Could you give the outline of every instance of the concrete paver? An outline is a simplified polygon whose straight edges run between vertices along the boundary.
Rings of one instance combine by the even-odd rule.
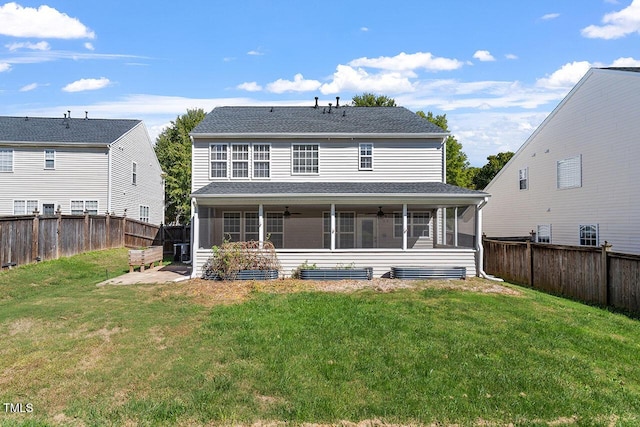
[[[136,271],[124,274],[102,282],[96,286],[113,285],[153,284],[177,282],[190,279],[191,273],[191,266],[184,264],[170,264],[165,266],[159,266],[149,269],[145,269],[145,272]]]

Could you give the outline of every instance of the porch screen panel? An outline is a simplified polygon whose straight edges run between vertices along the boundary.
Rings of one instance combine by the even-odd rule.
[[[429,237],[429,226],[430,216],[429,212],[412,212],[409,218],[411,222],[410,225],[411,237],[419,237],[424,236]]]
[[[238,212],[223,212],[223,240],[227,240],[229,241],[236,242],[241,240],[241,214]]]
[[[284,238],[284,218],[282,212],[266,212],[266,235],[276,248],[283,248]]]
[[[331,216],[330,212],[323,212],[323,248],[327,249],[331,249]]]
[[[351,212],[338,212],[338,235],[337,244],[338,248],[355,248],[355,213]]]
[[[245,240],[248,241],[252,240],[257,241],[259,240],[259,217],[257,212],[245,212],[244,217],[245,215]]]

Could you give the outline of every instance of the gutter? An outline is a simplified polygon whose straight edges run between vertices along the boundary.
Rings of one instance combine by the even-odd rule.
[[[481,209],[486,205],[488,201],[488,197],[485,197],[483,201],[477,206],[476,215],[476,252],[477,256],[476,263],[476,268],[478,276],[490,280],[499,282],[503,282],[504,280],[487,274],[483,269],[483,256],[482,233],[482,213]]]
[[[361,139],[387,139],[391,138],[396,139],[421,139],[425,138],[432,139],[442,139],[451,135],[448,132],[444,133],[319,133],[288,133],[284,132],[280,133],[276,132],[272,133],[265,132],[229,133],[210,133],[204,132],[202,133],[190,133],[189,136],[193,139],[199,139],[203,138],[212,139],[226,139],[249,138],[278,139],[289,139],[293,138],[300,139],[338,139],[342,140]]]

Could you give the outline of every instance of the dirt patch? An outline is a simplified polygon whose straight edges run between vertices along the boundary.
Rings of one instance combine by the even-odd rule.
[[[34,320],[30,318],[22,318],[16,320],[12,322],[8,325],[8,332],[9,336],[15,336],[15,335],[28,333],[35,324]]]
[[[349,293],[365,290],[385,293],[403,289],[442,289],[486,293],[503,294],[516,296],[522,294],[517,290],[493,281],[477,278],[468,278],[464,280],[431,280],[425,281],[375,278],[371,280],[360,281],[356,280],[316,281],[289,279],[284,279],[268,281],[216,281],[196,279],[169,285],[160,291],[162,296],[184,295],[193,299],[196,303],[206,306],[240,303],[247,300],[252,292],[281,293],[312,292],[326,292]]]

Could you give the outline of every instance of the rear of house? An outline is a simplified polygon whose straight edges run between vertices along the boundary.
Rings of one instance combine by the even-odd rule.
[[[211,247],[225,241],[268,240],[275,245],[285,275],[305,261],[321,267],[348,265],[373,268],[376,276],[388,274],[392,266],[413,265],[464,266],[470,276],[476,274],[477,239],[459,237],[455,212],[461,218],[468,207],[474,212],[470,219],[475,236],[478,215],[474,214],[486,202],[487,194],[444,184],[444,138],[448,135],[441,129],[406,109],[398,107],[315,107],[223,107],[214,109],[192,132],[193,243],[194,276],[201,275],[204,262],[212,255]],[[450,227],[445,226],[445,208],[450,208]]]

